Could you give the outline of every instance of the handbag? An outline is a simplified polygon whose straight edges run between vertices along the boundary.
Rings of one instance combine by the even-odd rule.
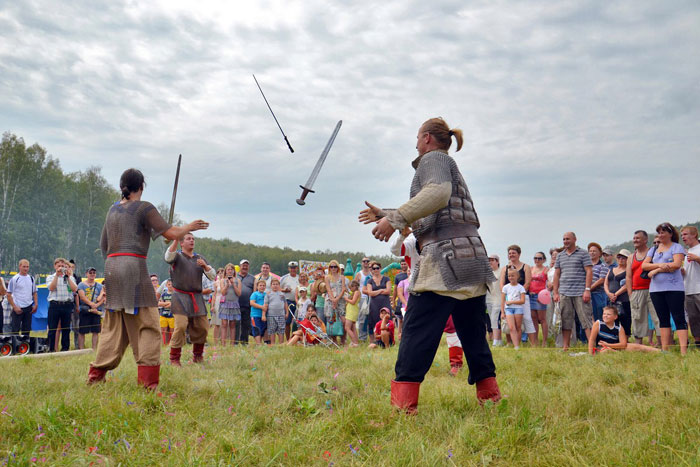
[[[648,280],[650,279],[649,274],[650,271],[642,271],[640,275],[641,278],[644,279]],[[658,247],[654,246],[651,257],[651,263],[653,263],[653,259],[656,252],[657,248]]]
[[[333,315],[334,321],[328,326],[328,330],[327,334],[330,336],[343,336],[344,334],[343,324],[335,312]]]

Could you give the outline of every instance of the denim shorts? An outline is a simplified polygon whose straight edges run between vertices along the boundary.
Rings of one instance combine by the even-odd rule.
[[[517,308],[505,306],[505,311],[506,315],[524,315],[524,308],[522,307]]]
[[[546,310],[546,305],[539,302],[538,298],[538,294],[530,293],[532,294],[528,294],[531,308],[531,310]]]
[[[254,317],[253,320],[253,326],[251,330],[253,337],[262,336],[265,332],[267,328],[267,323],[263,321],[261,317]]]

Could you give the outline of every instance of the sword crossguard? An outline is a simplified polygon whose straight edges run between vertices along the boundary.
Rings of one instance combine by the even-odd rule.
[[[309,192],[310,193],[315,193],[315,191],[313,190],[300,185],[300,188],[302,188],[302,194],[300,198],[296,200],[296,203],[301,206],[306,204],[305,203],[305,199]]]

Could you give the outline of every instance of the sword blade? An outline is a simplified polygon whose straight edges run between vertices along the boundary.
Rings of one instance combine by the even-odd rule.
[[[342,124],[342,120],[339,120],[332,134],[319,158],[311,174],[304,187],[310,190],[313,186],[320,171],[324,163],[337,135]]]
[[[294,153],[294,150],[291,145],[278,120],[277,119],[269,103],[254,74],[253,73],[253,77],[259,90],[264,98],[266,104],[274,119],[283,136],[286,143],[291,152]]]
[[[182,155],[180,154],[178,158],[178,162],[176,172],[174,185],[169,214],[168,219],[168,224],[172,224],[174,216],[174,212],[177,192],[179,180],[180,171]]]

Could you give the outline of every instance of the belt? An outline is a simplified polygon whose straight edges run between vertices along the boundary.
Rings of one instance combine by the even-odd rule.
[[[50,302],[51,303],[60,305],[73,304],[75,303],[71,300],[65,301],[49,300]]]
[[[106,256],[108,257],[125,256],[129,256],[141,258],[146,259],[147,257],[148,256],[133,253],[123,252],[121,253],[113,253]]]
[[[191,297],[194,309],[194,311],[196,314],[199,310],[195,297],[195,293],[199,294],[201,292],[189,292],[180,290],[174,287],[172,289],[180,293],[189,295]]]
[[[479,235],[477,226],[473,224],[454,224],[442,227],[438,227],[429,231],[417,238],[418,247],[419,251],[426,246],[440,241],[463,237],[473,237]]]

